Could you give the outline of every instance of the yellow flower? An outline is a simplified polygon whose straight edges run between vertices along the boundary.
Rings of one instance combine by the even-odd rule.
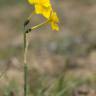
[[[49,19],[51,24],[52,30],[53,30],[59,31],[59,28],[58,24],[59,20],[57,16],[56,12],[54,12],[52,11]]]
[[[35,6],[35,10],[36,14],[40,14],[44,16],[44,17],[48,19],[50,15],[50,13],[52,9],[51,5],[50,0],[28,0],[29,3],[34,5]]]
[[[35,13],[37,14],[41,14],[42,15],[47,19],[50,21],[52,29],[58,31],[59,29],[59,28],[58,24],[59,20],[57,16],[56,12],[53,11],[52,8],[50,1],[51,0],[28,0],[29,3],[33,5],[34,5],[35,9]]]

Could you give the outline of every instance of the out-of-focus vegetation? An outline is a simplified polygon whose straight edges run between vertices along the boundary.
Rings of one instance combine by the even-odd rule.
[[[84,92],[88,95],[85,96],[96,96],[96,41],[96,0],[51,0],[54,8],[57,12],[60,19],[60,32],[52,32],[49,26],[46,26],[34,31],[33,32],[29,34],[30,42],[28,54],[29,77],[29,92],[28,90],[29,96],[81,96]],[[24,31],[23,24],[26,19],[32,11],[33,7],[30,5],[28,5],[26,0],[15,0],[17,1],[11,0],[0,0],[0,73],[5,72],[3,71],[7,69],[7,71],[1,79],[0,77],[0,96],[23,96],[23,33]],[[31,22],[33,22],[27,27],[33,26],[43,21],[45,19],[40,16],[33,15]]]

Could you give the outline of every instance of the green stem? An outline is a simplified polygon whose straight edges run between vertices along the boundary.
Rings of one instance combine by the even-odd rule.
[[[41,27],[49,22],[49,20],[48,20],[44,22],[32,27],[31,30],[33,30]]]
[[[27,55],[28,45],[27,34],[28,33],[24,32],[24,96],[29,96],[27,95],[28,91],[27,93],[28,89],[28,70],[27,59]],[[33,30],[39,28],[44,25],[48,23],[50,21],[48,20],[40,24],[38,24],[38,25],[31,28],[31,30]]]
[[[29,15],[28,19],[29,21],[32,17],[34,13],[35,15],[35,11],[34,11]]]
[[[25,32],[26,33],[32,32],[30,31],[33,30],[34,30],[39,28],[43,26],[44,25],[48,24],[50,21],[51,20],[48,20],[44,22],[32,27]]]
[[[28,68],[26,60],[26,50],[27,46],[26,48],[27,43],[26,38],[27,40],[26,35],[28,34],[24,33],[24,96],[27,96],[27,74]]]
[[[28,86],[28,79],[27,81],[28,77],[27,79],[28,68],[27,64],[24,64],[24,96],[27,96],[28,90],[27,86],[28,88],[27,84]]]

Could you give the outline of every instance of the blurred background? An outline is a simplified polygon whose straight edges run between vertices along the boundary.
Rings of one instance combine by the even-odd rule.
[[[51,0],[53,7],[53,9],[57,12],[60,22],[59,21],[60,31],[58,32],[53,32],[50,27],[50,25],[35,30],[28,34],[28,37],[30,40],[28,52],[28,67],[29,65],[28,73],[28,81],[29,85],[28,88],[29,88],[28,92],[29,96],[96,96],[96,0]],[[23,35],[24,31],[25,31],[23,26],[25,21],[30,14],[31,12],[32,14],[33,7],[27,3],[27,0],[0,0],[0,74],[1,72],[0,79],[0,96],[23,96],[23,41]],[[33,15],[31,20],[31,24],[27,27],[29,28],[32,26],[36,25],[44,21],[44,18],[41,16]]]

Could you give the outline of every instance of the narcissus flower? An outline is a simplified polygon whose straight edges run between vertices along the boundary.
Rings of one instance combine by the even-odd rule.
[[[50,18],[50,21],[52,29],[53,30],[59,31],[59,27],[58,24],[59,20],[57,16],[56,12],[53,12],[52,10],[49,20]]]
[[[50,0],[28,0],[29,3],[34,5],[36,14],[42,14],[45,18],[49,18],[50,14],[50,13],[52,9],[51,5]]]
[[[40,14],[46,18],[47,19],[48,19],[51,24],[52,29],[58,31],[59,29],[58,24],[59,20],[57,16],[56,12],[53,11],[50,0],[28,0],[28,2],[33,5],[34,5],[35,11],[36,14]]]

